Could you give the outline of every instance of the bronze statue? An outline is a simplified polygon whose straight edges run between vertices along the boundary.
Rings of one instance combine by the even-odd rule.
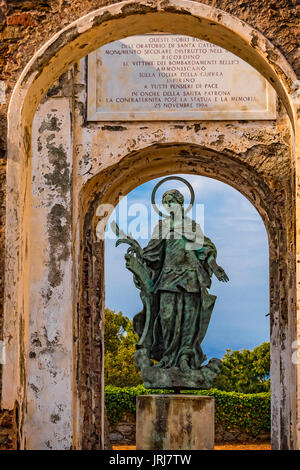
[[[133,322],[134,330],[139,334],[139,341],[137,345],[136,362],[141,371],[145,386],[155,388],[210,388],[222,362],[217,359],[211,359],[205,367],[201,365],[207,359],[202,350],[201,345],[206,333],[216,298],[207,291],[211,285],[211,278],[214,273],[219,281],[225,282],[229,280],[225,272],[216,262],[217,249],[210,239],[204,236],[200,226],[186,215],[194,200],[194,194],[190,184],[180,177],[169,177],[161,181],[159,185],[170,179],[179,179],[187,184],[191,192],[191,203],[188,209],[184,211],[184,196],[176,189],[165,191],[161,201],[168,214],[167,217],[158,210],[159,214],[163,217],[153,231],[150,241],[144,249],[131,237],[121,233],[116,224],[113,228],[119,237],[117,244],[127,242],[130,246],[125,256],[127,268],[133,273],[135,285],[141,292],[143,310],[134,317]],[[154,199],[157,186],[153,192],[152,201],[157,211]]]

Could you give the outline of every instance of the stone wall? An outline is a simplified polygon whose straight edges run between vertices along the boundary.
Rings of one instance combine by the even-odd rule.
[[[13,450],[17,449],[16,435],[15,428],[16,427],[15,422],[15,417],[13,411],[2,410],[0,414],[0,450]]]
[[[110,441],[113,446],[120,445],[135,445],[136,439],[136,426],[135,415],[131,413],[125,413],[119,422],[115,426],[110,425],[109,433]],[[270,440],[270,432],[262,432],[257,435],[252,435],[237,429],[224,429],[222,426],[218,425],[215,430],[215,443],[232,442],[265,442]]]
[[[122,417],[120,421],[115,425],[109,425],[109,438],[112,445],[135,445],[136,439],[136,423],[135,414],[129,413],[125,413]]]
[[[12,91],[21,72],[37,50],[58,31],[83,15],[102,6],[117,3],[116,1],[102,0],[0,0],[0,340],[3,334],[3,312],[5,225],[6,157],[7,110]],[[207,124],[206,135],[215,136],[215,147],[221,151],[236,150],[240,161],[247,161],[247,165],[255,169],[270,186],[274,188],[277,195],[272,203],[278,203],[285,198],[290,200],[286,191],[286,187],[293,173],[290,163],[288,125],[283,111],[280,119],[276,125],[269,127],[265,135],[260,130],[257,122],[249,131],[249,123],[243,123],[234,138],[234,142],[230,143],[226,131],[228,124],[224,123],[214,135],[217,125]],[[243,0],[203,0],[202,3],[222,9],[251,25],[267,37],[283,54],[295,71],[300,73],[299,54],[296,37],[297,21],[296,0],[280,0],[274,1],[254,0],[250,3]],[[150,143],[155,141],[168,142],[169,128],[165,125],[158,129],[150,123],[147,131],[139,129],[130,123],[125,130],[122,126],[118,130],[91,126],[85,130],[85,136],[93,134],[98,138],[103,151],[101,164],[107,162],[113,151],[117,156],[116,163],[121,154],[135,150],[135,139],[139,133],[140,142]],[[17,408],[13,411],[1,410],[0,415],[0,448],[14,448],[18,446],[15,430],[20,414]],[[192,142],[199,142],[199,131],[206,130],[197,123],[181,123],[181,129],[177,128],[176,133],[184,141],[193,133]],[[78,142],[77,157],[84,159],[82,142]],[[94,144],[91,154],[98,155],[99,145]],[[275,159],[280,159],[281,166],[274,165]],[[106,144],[114,140],[114,149]],[[0,366],[0,391],[2,369]],[[138,1],[133,8],[139,9]],[[83,103],[72,103],[78,107]],[[289,228],[291,238],[293,228]],[[264,160],[259,159],[263,152]],[[175,124],[172,130],[175,136]],[[231,133],[234,129],[229,127]]]

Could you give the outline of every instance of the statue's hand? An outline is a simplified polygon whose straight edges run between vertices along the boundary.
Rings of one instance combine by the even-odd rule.
[[[229,280],[228,276],[227,275],[223,269],[222,267],[218,266],[214,269],[214,273],[219,281],[224,282],[228,282]]]
[[[147,269],[144,264],[140,261],[139,257],[133,255],[134,251],[131,247],[125,255],[126,264],[126,268],[130,270],[134,276],[135,284],[141,291],[145,291],[146,293],[150,293],[153,286],[153,282]]]

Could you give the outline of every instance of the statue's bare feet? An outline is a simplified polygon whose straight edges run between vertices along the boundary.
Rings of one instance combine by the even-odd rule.
[[[182,358],[181,358],[179,362],[179,367],[182,372],[186,372],[191,369],[190,368],[187,360],[188,359]]]

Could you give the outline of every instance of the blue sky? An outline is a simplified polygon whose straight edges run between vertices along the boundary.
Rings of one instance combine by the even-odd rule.
[[[208,358],[215,357],[221,358],[227,349],[251,349],[265,341],[269,341],[269,317],[264,316],[269,312],[268,259],[268,247],[267,234],[262,220],[257,211],[247,199],[230,186],[216,180],[196,175],[179,175],[188,180],[193,186],[195,193],[195,204],[202,204],[197,219],[206,234],[216,245],[218,252],[217,262],[224,268],[230,279],[229,283],[220,283],[214,275],[210,293],[218,296],[207,333],[201,347]],[[120,312],[131,318],[141,310],[142,305],[138,291],[133,282],[132,275],[125,267],[124,255],[128,246],[123,244],[115,248],[115,241],[107,238],[105,246],[106,294],[106,306]],[[151,192],[160,178],[151,181],[140,186],[127,195],[127,206],[130,214],[127,225],[123,209],[118,217],[118,205],[110,220],[116,218],[121,228],[126,232],[135,230],[139,232],[142,227],[149,227],[148,233],[142,233],[144,238],[137,241],[144,247],[150,237],[150,213],[152,218],[152,224],[156,223],[158,217],[151,208]],[[187,203],[189,199],[189,192],[182,182],[171,181],[163,184],[156,194],[158,203],[163,193],[168,189],[175,188],[181,190]],[[193,210],[189,215],[195,219],[197,211]]]

